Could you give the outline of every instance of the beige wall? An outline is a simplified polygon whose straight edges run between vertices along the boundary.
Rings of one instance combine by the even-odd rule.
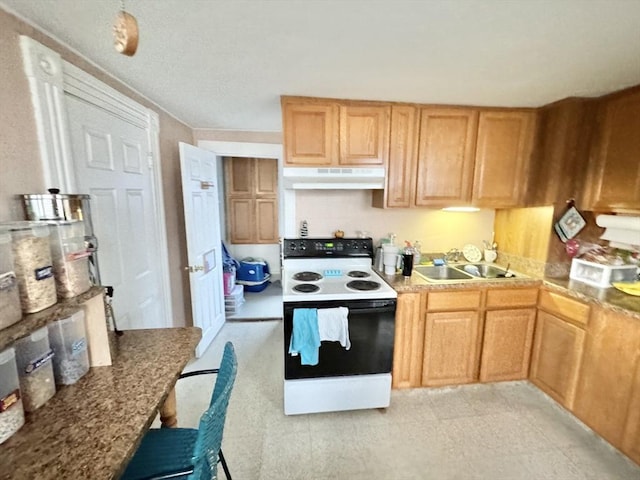
[[[201,140],[205,141],[216,141],[237,142],[256,143],[279,144],[283,143],[281,132],[262,132],[240,131],[205,129],[194,129],[194,140],[196,143]]]
[[[128,88],[115,78],[98,69],[54,40],[11,15],[0,8],[0,87],[0,178],[0,221],[22,219],[22,212],[14,198],[15,194],[45,192],[49,185],[44,185],[43,175],[40,163],[34,115],[27,80],[24,73],[19,40],[19,35],[27,35],[57,52],[65,59],[141,104],[159,113],[160,121],[160,154],[166,216],[174,322],[177,326],[191,323],[187,278],[183,274],[180,266],[186,264],[186,251],[184,243],[184,220],[182,209],[177,141],[194,143],[192,130]]]
[[[471,213],[447,212],[430,209],[379,209],[371,207],[371,190],[297,190],[296,195],[296,225],[300,226],[301,220],[307,220],[309,227],[309,236],[332,236],[335,230],[340,229],[344,231],[346,236],[356,236],[358,231],[367,231],[376,241],[392,232],[397,235],[396,243],[403,244],[404,239],[413,242],[420,239],[423,252],[445,252],[452,248],[462,249],[465,244],[470,243],[482,248],[482,240],[491,240],[494,218],[494,210],[483,210]]]

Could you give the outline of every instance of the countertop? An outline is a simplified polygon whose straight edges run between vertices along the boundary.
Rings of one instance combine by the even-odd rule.
[[[113,365],[94,367],[74,385],[60,387],[55,396],[39,409],[27,415],[26,424],[0,447],[0,479],[89,479],[94,480],[119,478],[142,438],[154,420],[158,409],[174,386],[179,375],[193,355],[201,336],[200,328],[179,328],[126,331],[123,336],[114,338],[112,345]]]
[[[464,289],[522,287],[543,285],[586,302],[593,303],[630,315],[640,320],[640,297],[629,295],[614,288],[596,288],[577,281],[561,278],[537,278],[526,276],[520,276],[510,279],[470,281],[461,281],[431,282],[426,280],[415,272],[409,277],[405,277],[399,274],[395,275],[386,275],[382,272],[378,272],[383,279],[399,293],[417,292],[427,290]]]

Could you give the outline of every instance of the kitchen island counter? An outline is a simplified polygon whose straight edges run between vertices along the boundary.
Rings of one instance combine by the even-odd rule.
[[[148,430],[167,397],[173,394],[173,388],[179,375],[192,357],[201,336],[200,328],[188,327],[150,330],[129,330],[112,342],[113,365],[93,368],[74,385],[60,387],[54,397],[41,408],[27,415],[25,425],[0,447],[1,468],[0,479],[117,479],[135,452],[144,433]]]

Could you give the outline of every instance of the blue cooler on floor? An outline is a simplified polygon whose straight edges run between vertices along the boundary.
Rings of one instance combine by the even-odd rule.
[[[236,273],[236,283],[243,285],[246,292],[259,292],[265,289],[269,284],[270,273],[268,263],[262,259],[248,257],[240,261],[240,265]]]

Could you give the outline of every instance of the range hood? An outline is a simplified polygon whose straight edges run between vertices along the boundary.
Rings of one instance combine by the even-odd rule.
[[[385,185],[385,171],[384,167],[358,167],[354,168],[344,167],[285,167],[283,170],[283,180],[284,188],[291,189],[383,189]]]

